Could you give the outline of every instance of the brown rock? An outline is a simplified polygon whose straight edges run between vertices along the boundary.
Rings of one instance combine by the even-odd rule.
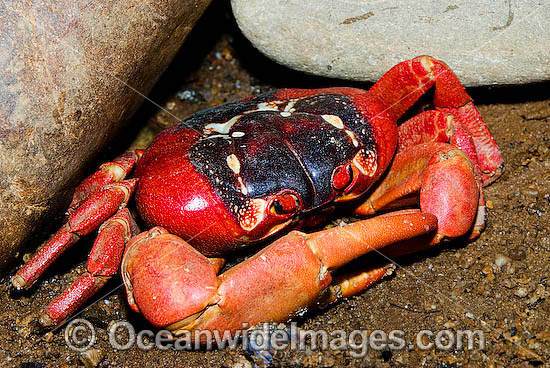
[[[86,166],[141,103],[142,98],[135,90],[145,95],[167,66],[196,21],[208,4],[210,0],[169,0],[151,1],[132,0],[121,2],[70,0],[46,0],[29,2],[11,1],[0,5],[0,264],[0,271],[13,260],[16,252],[46,220],[47,216],[58,212],[68,203],[72,189],[83,176]]]

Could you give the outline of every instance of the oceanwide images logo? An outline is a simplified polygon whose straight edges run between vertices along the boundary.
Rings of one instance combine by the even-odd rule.
[[[242,323],[242,328],[233,332],[228,330],[220,331],[199,330],[194,332],[186,331],[177,336],[166,330],[142,330],[138,332],[128,321],[112,321],[107,328],[107,338],[112,348],[119,350],[127,350],[134,347],[147,351],[153,349],[166,350],[170,349],[181,350],[189,350],[234,349],[239,347],[255,353],[265,351],[270,352],[289,349],[294,351],[313,350],[325,350],[348,351],[352,357],[360,358],[365,356],[369,350],[400,350],[409,349],[430,350],[434,349],[443,351],[485,349],[485,336],[482,330],[450,330],[446,329],[437,331],[425,330],[418,331],[411,339],[403,330],[394,330],[390,331],[361,329],[348,331],[339,329],[330,331],[322,329],[314,330],[299,329],[295,322],[288,324],[263,323],[251,328],[246,323]],[[84,319],[75,319],[68,324],[64,332],[65,341],[70,349],[80,352],[85,351],[93,347],[97,340],[96,331],[92,324]]]

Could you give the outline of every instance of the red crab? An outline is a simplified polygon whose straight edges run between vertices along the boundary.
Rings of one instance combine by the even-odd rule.
[[[153,324],[178,333],[187,330],[237,330],[246,322],[251,326],[264,321],[285,321],[314,303],[322,294],[330,300],[358,293],[385,275],[385,268],[372,269],[333,281],[330,272],[371,251],[381,249],[384,254],[395,256],[426,249],[446,238],[478,236],[486,221],[482,188],[499,177],[503,161],[496,143],[458,79],[444,63],[425,55],[397,64],[368,91],[352,88],[284,89],[202,111],[160,134],[146,151],[129,152],[104,165],[77,188],[64,224],[13,277],[12,283],[18,289],[30,287],[43,272],[63,251],[99,226],[99,233],[87,263],[87,271],[45,309],[40,320],[45,327],[59,325],[121,268],[130,306]],[[356,214],[365,215],[418,203],[420,208],[388,213],[350,224],[308,234],[293,230],[243,262],[218,275],[224,261],[219,256],[324,215],[336,202],[354,203]],[[435,110],[424,111],[397,127],[396,121],[433,85]],[[140,234],[126,206],[135,187],[137,208],[145,223],[153,228]],[[124,179],[136,165],[133,179]]]

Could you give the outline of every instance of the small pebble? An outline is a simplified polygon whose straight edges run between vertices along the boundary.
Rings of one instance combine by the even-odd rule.
[[[545,145],[541,145],[543,144],[539,145],[537,149],[540,154],[542,155],[546,155],[549,151],[550,149]]]
[[[25,263],[29,261],[32,257],[32,253],[25,253],[23,256],[23,260]]]
[[[37,330],[37,322],[35,316],[31,314],[29,314],[22,319],[20,320],[16,320],[16,330],[19,335],[20,336],[24,338],[30,337],[32,333]]]
[[[252,366],[251,362],[247,360],[244,356],[240,355],[238,356],[233,356],[229,358],[225,361],[223,365],[224,367],[233,368],[252,368]]]
[[[521,298],[522,298],[526,297],[528,293],[526,288],[522,287],[521,287],[517,289],[514,294],[515,295]]]
[[[54,337],[54,334],[50,331],[50,332],[45,333],[43,337],[44,341],[49,342],[53,341]]]
[[[518,248],[517,248],[510,250],[509,255],[509,256],[512,260],[519,261],[524,260],[526,257],[526,253],[524,249]]]
[[[459,262],[459,267],[463,269],[467,269],[472,265],[474,260],[470,257],[463,257],[465,258],[461,258]]]
[[[456,324],[453,322],[449,321],[444,324],[444,327],[448,329],[452,329],[456,328]]]
[[[80,357],[80,361],[84,364],[85,367],[89,368],[93,368],[97,367],[106,354],[101,351],[102,350],[96,349],[90,349],[81,353]]]
[[[491,200],[487,200],[486,203],[486,207],[490,209],[493,209],[494,208],[493,201]]]
[[[510,263],[512,260],[511,258],[501,254],[497,254],[495,257],[495,263],[498,267],[502,267]]]
[[[528,345],[529,348],[532,349],[536,350],[540,348],[541,346],[542,345],[535,340],[531,340]]]
[[[526,196],[533,197],[537,197],[539,193],[538,190],[529,188],[527,188],[522,190],[521,189],[521,193]]]
[[[232,55],[230,50],[228,49],[223,49],[220,54],[226,61],[231,61],[233,59],[233,55]]]

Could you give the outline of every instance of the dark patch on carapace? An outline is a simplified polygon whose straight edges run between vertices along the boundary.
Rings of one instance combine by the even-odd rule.
[[[339,194],[332,188],[331,180],[335,167],[349,163],[361,148],[376,150],[370,125],[355,107],[351,98],[345,94],[326,93],[303,98],[277,101],[271,92],[259,96],[251,100],[225,105],[202,112],[181,123],[181,128],[192,128],[205,133],[189,151],[189,159],[199,172],[208,178],[212,186],[231,212],[237,217],[247,201],[252,198],[264,198],[289,190],[299,196],[302,206],[301,211],[305,212],[327,204]],[[343,123],[341,127],[329,123],[324,115],[340,118]],[[223,124],[236,117],[232,124],[224,128],[220,125],[213,129],[211,124]],[[231,168],[228,164],[228,156],[239,164]]]

